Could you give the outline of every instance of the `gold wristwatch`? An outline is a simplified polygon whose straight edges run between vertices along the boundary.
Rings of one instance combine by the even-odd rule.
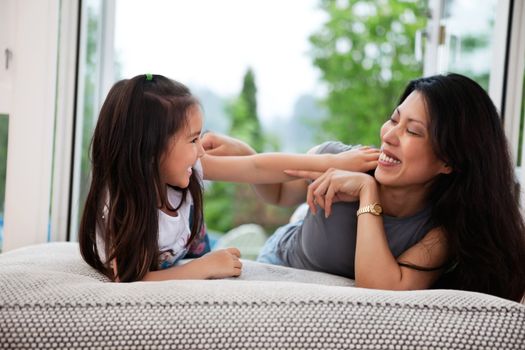
[[[378,203],[373,203],[360,208],[357,210],[356,215],[357,216],[362,215],[360,214],[369,213],[378,216],[382,214],[382,208],[380,204]]]

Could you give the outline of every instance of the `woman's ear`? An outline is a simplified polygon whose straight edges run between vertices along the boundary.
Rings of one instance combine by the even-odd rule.
[[[443,162],[441,169],[440,168],[440,173],[448,175],[448,174],[452,173],[453,169],[448,163]]]

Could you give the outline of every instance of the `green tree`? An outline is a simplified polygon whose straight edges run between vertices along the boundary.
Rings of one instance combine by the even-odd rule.
[[[378,129],[391,113],[403,88],[409,80],[422,75],[422,64],[414,58],[414,43],[416,31],[425,27],[426,21],[424,15],[426,2],[420,1],[382,0],[378,1],[348,0],[339,1],[321,0],[320,7],[328,16],[322,27],[310,37],[314,65],[319,68],[322,80],[328,88],[328,93],[324,103],[329,115],[320,121],[320,128],[323,132],[322,138],[333,138],[352,144],[379,144]]]
[[[264,140],[261,125],[259,121],[257,110],[257,100],[256,96],[257,90],[255,82],[255,77],[252,69],[249,67],[244,76],[243,81],[242,89],[239,97],[233,100],[227,107],[227,111],[232,119],[229,134],[246,142],[252,146],[258,152],[262,152],[264,145]]]
[[[225,232],[236,226],[245,223],[256,223],[265,227],[268,232],[272,232],[277,227],[283,224],[288,220],[290,213],[289,209],[266,206],[247,184],[239,184],[215,182],[206,189],[204,214],[208,228],[215,231]],[[251,145],[258,152],[264,150],[267,142],[258,118],[256,94],[257,90],[253,71],[249,68],[244,76],[242,89],[238,97],[227,104],[226,111],[231,118],[231,123],[229,135],[240,139]]]
[[[8,133],[9,119],[9,115],[0,115],[0,218],[2,218],[4,210],[5,188],[7,157]]]
[[[96,10],[88,6],[87,27],[87,36],[85,64],[84,85],[84,109],[81,117],[82,127],[82,135],[76,136],[82,138],[81,142],[80,187],[78,213],[78,218],[81,218],[85,201],[88,193],[91,181],[91,171],[90,148],[91,140],[97,119],[95,101],[97,69],[99,68],[98,56],[100,43],[98,39],[101,28],[100,17]]]

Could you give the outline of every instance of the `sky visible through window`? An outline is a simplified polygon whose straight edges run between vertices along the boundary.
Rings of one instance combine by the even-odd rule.
[[[258,89],[258,112],[262,123],[267,125],[280,118],[289,118],[293,112],[293,108],[299,96],[306,94],[319,97],[323,94],[321,86],[318,82],[318,74],[308,53],[310,47],[308,36],[320,27],[325,18],[323,13],[318,9],[316,0],[266,0],[262,1],[246,0],[194,0],[190,1],[178,0],[151,1],[139,0],[119,0],[117,6],[115,37],[116,57],[120,64],[121,78],[149,72],[161,74],[180,81],[195,89],[206,89],[224,98],[234,97],[240,92],[243,76],[249,66],[253,68]]]

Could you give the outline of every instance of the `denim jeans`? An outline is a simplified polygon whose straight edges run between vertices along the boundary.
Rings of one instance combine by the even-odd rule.
[[[287,266],[288,264],[284,261],[282,259],[279,253],[278,248],[279,243],[283,237],[289,232],[289,230],[297,226],[299,223],[295,222],[283,226],[278,228],[272,236],[266,241],[264,245],[261,249],[257,259],[258,262],[266,263],[276,265]]]

